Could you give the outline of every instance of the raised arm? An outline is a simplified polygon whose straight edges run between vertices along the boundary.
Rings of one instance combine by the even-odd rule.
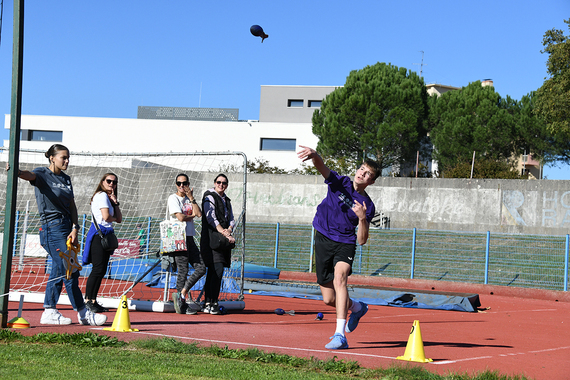
[[[315,167],[321,174],[326,180],[330,174],[330,169],[326,166],[323,160],[320,156],[314,149],[307,147],[299,145],[300,148],[302,148],[297,154],[300,159],[304,162],[311,159]]]

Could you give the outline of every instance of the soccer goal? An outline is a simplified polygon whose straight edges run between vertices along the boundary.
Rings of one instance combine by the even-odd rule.
[[[245,229],[247,174],[247,157],[240,152],[148,153],[97,153],[71,152],[69,169],[65,172],[71,177],[79,216],[81,252],[78,256],[80,262],[87,232],[91,223],[90,201],[97,185],[105,173],[112,172],[118,176],[118,196],[124,221],[115,225],[115,232],[119,240],[119,247],[111,257],[108,270],[98,295],[99,303],[107,307],[118,307],[121,296],[126,295],[131,301],[130,308],[142,310],[173,311],[171,295],[175,290],[177,270],[171,257],[159,255],[160,239],[159,223],[165,219],[167,198],[176,191],[175,180],[177,175],[183,173],[187,175],[197,200],[201,200],[205,190],[212,188],[214,180],[218,173],[225,173],[229,179],[229,186],[226,193],[231,199],[236,223],[236,247],[232,253],[232,266],[225,271],[219,301],[228,309],[243,309],[243,273],[245,250]],[[26,302],[43,302],[43,294],[51,268],[51,259],[41,246],[39,236],[40,223],[33,187],[26,181],[19,179],[17,191],[16,219],[10,286],[10,300],[19,300],[19,295],[24,294]],[[19,158],[21,170],[31,170],[39,166],[48,166],[43,151],[21,149]],[[205,275],[191,290],[192,299],[200,299],[205,279]],[[81,269],[80,286],[83,292],[91,269],[90,263]],[[197,233],[195,237],[198,247],[201,229],[201,220],[195,220]],[[1,213],[5,213],[6,195],[4,191],[0,196]],[[0,148],[0,154],[5,164],[8,152],[7,148]],[[61,296],[60,303],[69,303],[67,296]],[[6,184],[5,171],[0,178]],[[0,231],[4,232],[3,217]]]

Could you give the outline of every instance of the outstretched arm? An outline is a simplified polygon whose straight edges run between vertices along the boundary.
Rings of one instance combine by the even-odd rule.
[[[33,181],[37,178],[36,177],[35,173],[30,171],[24,170],[18,170],[18,177],[27,181]],[[8,162],[6,164],[6,171],[10,170],[10,166]]]
[[[299,145],[300,148],[302,148],[297,154],[298,156],[303,162],[311,159],[315,167],[322,175],[326,180],[330,174],[330,170],[325,164],[323,160],[314,149],[307,147]]]

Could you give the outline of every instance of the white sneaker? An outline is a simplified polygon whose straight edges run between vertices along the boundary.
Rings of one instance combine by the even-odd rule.
[[[40,324],[51,325],[68,325],[72,323],[72,320],[63,316],[57,309],[45,309],[41,317]]]
[[[93,312],[86,308],[85,309],[85,313],[84,317],[81,317],[81,313],[78,313],[78,319],[79,323],[83,325],[100,326],[104,324],[107,320],[107,315],[93,313]]]

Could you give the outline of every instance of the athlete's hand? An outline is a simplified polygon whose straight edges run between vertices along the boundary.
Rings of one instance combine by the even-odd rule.
[[[298,156],[303,162],[311,159],[317,154],[315,150],[311,148],[304,146],[299,145],[300,148],[302,148],[297,154]]]
[[[366,218],[366,214],[367,208],[365,203],[364,201],[361,205],[357,200],[354,200],[354,204],[352,208],[353,212],[357,215],[360,220],[361,218],[361,220]]]

